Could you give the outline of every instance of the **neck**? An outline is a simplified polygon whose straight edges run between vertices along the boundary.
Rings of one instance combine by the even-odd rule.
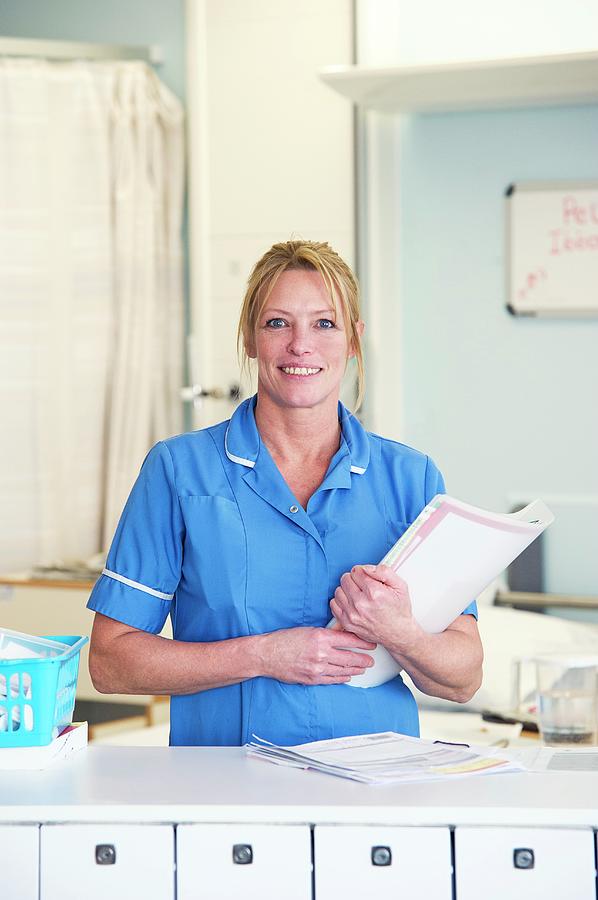
[[[276,462],[289,462],[299,459],[305,460],[324,459],[328,463],[339,447],[341,431],[338,415],[338,398],[332,398],[330,402],[320,405],[316,408],[284,409],[271,402],[267,396],[261,396],[258,392],[258,398],[255,410],[255,419],[261,437]]]

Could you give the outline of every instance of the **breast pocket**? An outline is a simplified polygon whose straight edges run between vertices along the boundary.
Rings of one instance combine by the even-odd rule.
[[[223,497],[190,496],[180,499],[186,527],[183,555],[183,587],[194,599],[201,624],[201,638],[205,640],[236,636],[244,633],[247,551],[244,526],[236,503]]]

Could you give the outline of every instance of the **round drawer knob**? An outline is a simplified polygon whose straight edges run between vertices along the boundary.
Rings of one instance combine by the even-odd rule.
[[[516,848],[513,852],[513,863],[515,868],[522,869],[530,869],[534,868],[535,861],[533,849],[527,848]]]
[[[110,844],[100,844],[95,846],[95,860],[98,865],[113,865],[116,861],[116,853],[115,846]]]
[[[390,847],[386,846],[374,846],[371,850],[371,861],[374,866],[389,866],[392,862],[392,855]]]
[[[240,865],[247,865],[253,863],[253,855],[252,846],[247,844],[235,844],[233,847],[233,863]]]

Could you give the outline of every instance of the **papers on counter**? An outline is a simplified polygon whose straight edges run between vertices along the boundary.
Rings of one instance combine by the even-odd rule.
[[[593,772],[598,773],[598,750],[595,746],[583,748],[555,748],[542,745],[532,747],[520,747],[510,748],[506,751],[500,751],[508,754],[510,758],[524,765],[526,769],[532,772]]]
[[[264,759],[279,765],[313,770],[368,784],[384,784],[444,780],[458,776],[524,771],[524,763],[509,758],[495,748],[479,748],[428,741],[391,732],[358,735],[291,746],[278,746],[253,735],[255,740],[246,745],[246,751],[251,756]]]
[[[50,744],[42,746],[20,747],[0,747],[0,770],[42,770],[61,759],[67,758],[73,753],[86,747],[88,742],[88,727],[87,722],[69,724]]]

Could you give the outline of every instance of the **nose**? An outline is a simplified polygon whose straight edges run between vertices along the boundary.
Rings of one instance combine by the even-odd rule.
[[[312,352],[312,335],[309,326],[305,326],[297,323],[291,328],[287,348],[290,353],[295,356],[302,356]]]

